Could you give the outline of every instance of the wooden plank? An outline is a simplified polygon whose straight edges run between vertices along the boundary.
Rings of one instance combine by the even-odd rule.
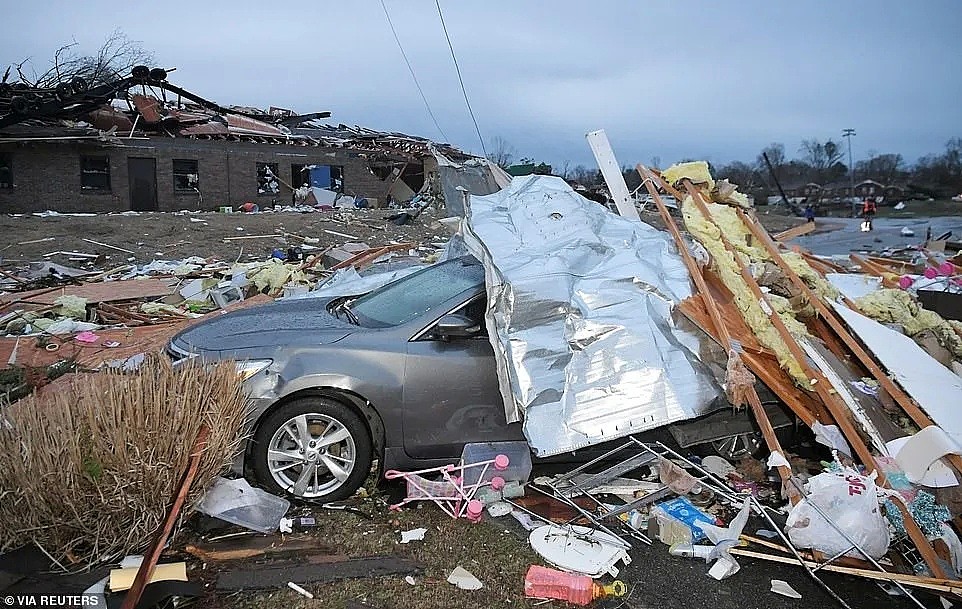
[[[182,479],[162,527],[148,551],[137,572],[132,585],[124,598],[121,609],[134,609],[137,605],[149,580],[152,576],[161,553],[178,519],[179,515],[198,470],[202,454],[207,447],[209,432],[207,425],[203,424],[199,431],[192,448],[188,467]]]
[[[824,410],[811,394],[798,388],[780,367],[775,356],[766,350],[758,351],[746,348],[742,356],[743,360],[752,372],[788,406],[792,411],[805,425],[811,427],[816,420],[826,424],[831,422],[831,418],[822,412]],[[680,302],[679,310],[704,331],[718,341],[717,337],[712,335],[713,329],[707,314],[702,305],[693,298]],[[732,337],[743,343],[743,347],[756,339],[747,326],[743,326],[744,332],[732,332]]]
[[[330,270],[337,270],[351,266],[355,266],[359,269],[371,263],[379,257],[387,253],[404,249],[409,249],[416,246],[416,243],[401,243],[367,249],[331,267]]]
[[[875,571],[830,564],[822,566],[818,563],[805,561],[810,568],[845,574],[881,581],[897,581],[905,585],[958,595],[962,595],[962,582],[941,578],[931,578],[898,573]],[[734,555],[780,563],[799,565],[799,561],[795,557],[780,556],[736,548],[728,550]]]
[[[652,187],[654,176],[650,174],[644,166],[639,164],[636,168],[642,178],[675,242],[677,247],[707,309],[713,326],[716,331],[718,340],[730,359],[734,357],[741,358],[733,345],[729,331],[720,314],[699,267],[694,260],[675,223],[659,194],[657,188]],[[746,392],[746,397],[755,419],[771,452],[777,452],[784,456],[785,452],[780,445],[779,441],[754,386],[748,386]],[[776,469],[784,483],[793,475],[789,466],[780,465]]]
[[[794,238],[808,234],[816,230],[816,222],[807,222],[777,233],[773,238],[777,241],[782,242],[790,240]]]
[[[866,273],[881,278],[883,287],[890,288],[894,288],[898,286],[897,280],[893,276],[896,274],[889,270],[873,263],[853,253],[849,255],[849,259],[861,268]]]
[[[229,571],[219,574],[215,585],[217,590],[261,590],[287,587],[287,582],[292,581],[300,585],[333,582],[341,579],[381,577],[391,575],[412,575],[422,572],[422,565],[409,559],[391,556],[373,556],[375,557],[351,558],[343,561],[316,565],[298,563]]]

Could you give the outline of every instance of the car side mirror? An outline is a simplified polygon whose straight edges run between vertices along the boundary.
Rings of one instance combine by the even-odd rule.
[[[438,335],[443,339],[472,337],[477,334],[480,330],[479,326],[475,322],[463,315],[455,314],[449,314],[442,317],[436,325]]]

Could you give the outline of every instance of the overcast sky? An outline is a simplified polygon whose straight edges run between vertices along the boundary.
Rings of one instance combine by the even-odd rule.
[[[784,142],[789,157],[796,155],[801,138],[839,138],[842,128],[856,128],[855,160],[870,151],[902,153],[910,162],[928,152],[942,152],[946,139],[962,135],[962,5],[957,0],[897,1],[573,1],[441,1],[444,15],[486,146],[499,135],[522,154],[553,163],[594,164],[583,134],[604,127],[622,164],[660,159],[662,167],[683,157],[705,158],[715,163],[752,159],[769,142]],[[0,63],[32,57],[35,66],[46,70],[58,45],[74,40],[91,52],[117,27],[155,53],[157,65],[178,68],[169,80],[221,104],[289,107],[301,112],[332,110],[334,121],[443,139],[425,109],[391,33],[379,0],[350,0],[288,3],[281,1],[130,2],[74,1],[8,3],[3,10]],[[433,0],[385,0],[407,55],[449,142],[478,153],[481,147],[465,105]]]

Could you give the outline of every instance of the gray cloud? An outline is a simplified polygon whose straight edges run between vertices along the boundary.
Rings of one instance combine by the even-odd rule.
[[[666,163],[684,157],[751,160],[766,143],[779,140],[793,154],[804,137],[838,137],[843,127],[857,128],[856,157],[869,150],[900,152],[910,159],[941,150],[948,137],[962,136],[962,12],[955,1],[806,3],[658,1],[441,2],[483,137],[502,136],[522,154],[554,162],[593,163],[582,134],[605,127],[620,160],[628,164],[658,156]],[[0,62],[30,57],[42,69],[58,45],[74,38],[91,51],[116,27],[155,52],[160,65],[177,68],[172,81],[222,103],[290,107],[302,111],[332,109],[335,121],[440,137],[410,79],[377,0],[330,3],[201,2],[123,3],[94,0],[83,2],[20,3],[6,8]],[[397,30],[440,123],[452,143],[473,151],[481,150],[464,105],[433,1],[386,0]]]

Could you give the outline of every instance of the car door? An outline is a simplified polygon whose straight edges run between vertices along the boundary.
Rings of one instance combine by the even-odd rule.
[[[483,315],[485,302],[483,293],[472,298],[455,312],[477,321],[481,329],[476,335],[468,338],[441,339],[433,329],[436,320],[408,342],[405,363],[403,394],[403,431],[405,452],[412,458],[459,458],[464,443],[523,440],[521,423],[507,424],[499,387],[493,350],[484,331]]]

